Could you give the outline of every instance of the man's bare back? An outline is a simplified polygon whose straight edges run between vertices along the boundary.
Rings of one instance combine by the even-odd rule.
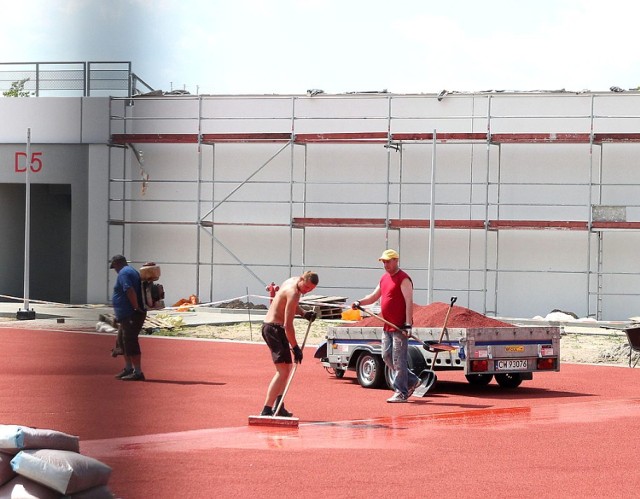
[[[304,316],[305,312],[298,304],[302,295],[309,292],[315,288],[318,281],[317,274],[310,272],[305,272],[303,275],[292,277],[283,282],[272,301],[264,321],[266,323],[280,324],[284,327],[285,333],[289,343],[293,346],[297,346],[294,324],[294,319],[296,315]]]
[[[300,276],[295,276],[288,279],[281,285],[272,302],[265,317],[265,322],[285,325],[287,321],[286,311],[288,306],[293,309],[293,313],[289,320],[293,321],[299,302],[301,294],[297,286],[300,281]]]

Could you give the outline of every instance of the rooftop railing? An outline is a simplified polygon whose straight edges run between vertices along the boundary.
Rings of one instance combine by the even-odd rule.
[[[71,96],[130,97],[155,90],[131,71],[131,62],[120,62],[116,61],[102,62],[91,62],[26,62],[0,63],[0,92],[5,92],[11,89],[14,83],[23,82],[23,90],[33,96],[39,97],[50,96]]]

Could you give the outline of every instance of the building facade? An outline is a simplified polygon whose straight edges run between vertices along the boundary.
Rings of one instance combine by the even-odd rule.
[[[136,267],[150,260],[160,264],[168,303],[196,293],[204,303],[248,296],[255,302],[266,295],[265,286],[311,268],[320,274],[319,294],[358,298],[375,286],[382,270],[376,258],[388,246],[400,251],[402,267],[412,275],[419,305],[458,296],[458,304],[489,315],[531,317],[558,309],[603,320],[617,320],[635,316],[640,305],[640,265],[634,251],[640,239],[640,95],[634,92],[612,93],[524,92],[520,93],[378,94],[235,96],[141,96],[130,98],[0,98],[0,203],[4,216],[0,218],[6,243],[0,251],[0,294],[21,296],[23,266],[26,129],[31,129],[30,182],[32,190],[31,290],[33,298],[73,303],[108,301],[114,276],[107,271],[109,254],[124,253]]]

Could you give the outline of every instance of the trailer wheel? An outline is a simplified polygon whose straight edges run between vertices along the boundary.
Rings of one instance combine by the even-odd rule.
[[[410,346],[408,349],[408,367],[415,375],[419,375],[421,372],[427,368],[427,364],[425,358],[422,353],[422,349],[415,346]]]
[[[394,390],[393,384],[395,377],[395,373],[385,364],[384,363],[385,383],[387,388],[393,390]]]
[[[493,378],[493,374],[468,374],[464,376],[471,385],[478,386],[485,386],[489,384]]]
[[[500,387],[505,388],[517,388],[522,382],[522,376],[518,373],[501,373],[499,374],[495,374],[496,381]]]
[[[334,371],[335,377],[339,379],[343,378],[345,374],[345,370],[343,369],[339,369],[335,368]]]
[[[414,373],[417,376],[424,371],[427,367],[426,361],[419,348],[414,346],[409,346],[407,359],[408,369]],[[394,373],[385,365],[385,380],[388,388],[393,390]]]
[[[364,353],[360,355],[357,364],[357,378],[360,385],[365,388],[377,388],[381,386],[385,377],[385,371],[383,362],[380,356],[369,353]]]

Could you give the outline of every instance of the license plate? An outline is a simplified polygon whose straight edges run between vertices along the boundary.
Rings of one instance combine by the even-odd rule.
[[[526,370],[528,366],[527,359],[510,359],[508,360],[497,360],[495,363],[495,371],[513,371]]]

